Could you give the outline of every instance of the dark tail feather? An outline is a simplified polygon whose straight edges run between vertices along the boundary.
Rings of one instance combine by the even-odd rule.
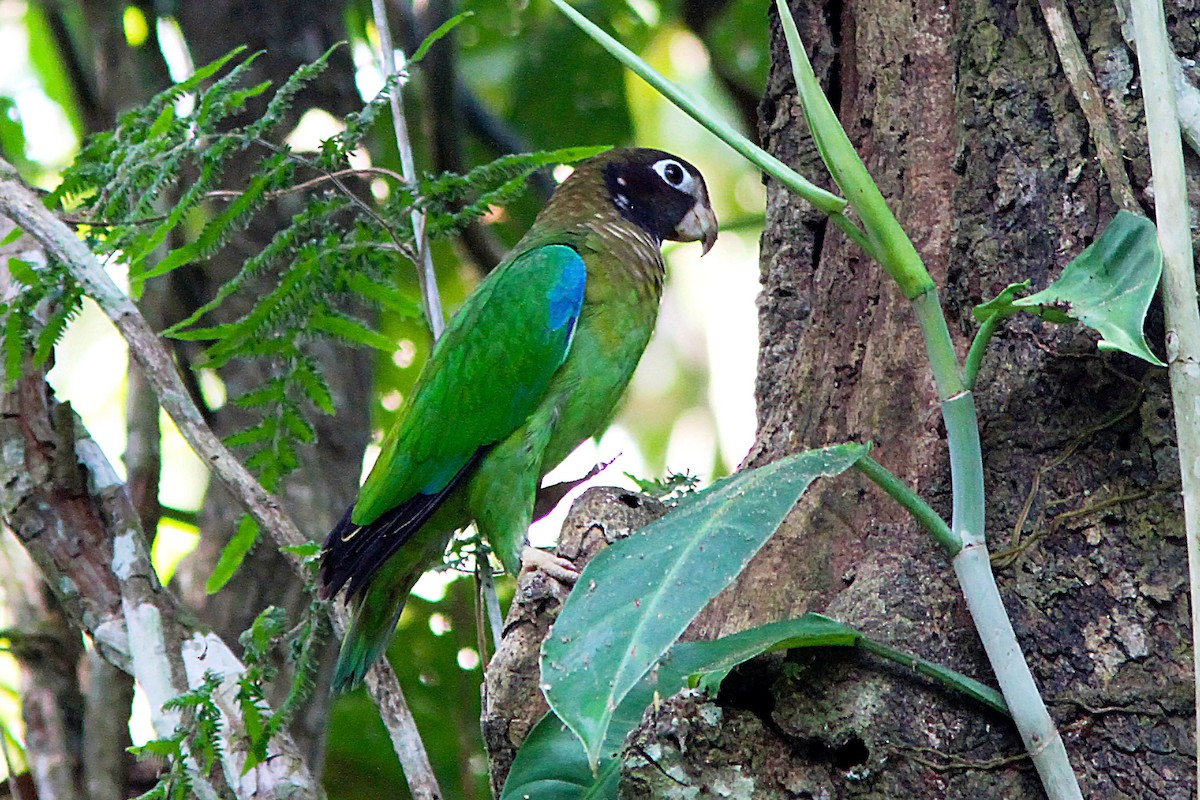
[[[463,481],[488,448],[481,448],[444,488],[434,494],[418,494],[365,525],[354,524],[352,518],[353,505],[348,509],[328,536],[323,552],[320,571],[321,593],[324,598],[331,598],[349,582],[349,600],[358,596],[385,562],[424,525],[452,491]]]
[[[353,524],[351,517],[353,506],[349,508],[328,536],[322,555],[320,575],[323,597],[332,598],[345,584],[350,583],[348,599],[352,599],[362,591],[390,556],[414,535],[440,505],[451,486],[436,495],[419,494],[366,525]]]

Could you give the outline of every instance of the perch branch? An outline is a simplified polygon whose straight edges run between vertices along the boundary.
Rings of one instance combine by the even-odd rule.
[[[205,774],[191,758],[187,764],[198,796],[215,798],[228,793],[247,799],[257,795],[319,798],[324,795],[289,735],[281,734],[269,744],[269,758],[245,775],[244,724],[235,695],[244,668],[222,640],[183,621],[186,613],[160,584],[151,565],[139,519],[125,485],[69,406],[56,402],[43,375],[30,367],[0,399],[0,515],[38,566],[68,619],[92,637],[102,657],[137,678],[150,700],[154,728],[159,737],[172,737],[183,721],[180,711],[163,709],[165,702],[200,684],[210,669],[223,678],[215,696],[222,716],[222,742],[216,774]],[[7,295],[16,289],[5,270],[0,269],[0,282]],[[28,247],[22,254],[32,261],[41,256]]]

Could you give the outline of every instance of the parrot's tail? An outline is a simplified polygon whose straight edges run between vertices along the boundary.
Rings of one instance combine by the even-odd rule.
[[[407,581],[397,585],[382,581],[375,584],[357,601],[352,620],[341,645],[332,683],[333,690],[339,693],[351,691],[361,685],[367,671],[384,652],[394,633],[412,583]]]

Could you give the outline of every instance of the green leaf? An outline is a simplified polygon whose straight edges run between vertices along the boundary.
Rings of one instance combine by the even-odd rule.
[[[168,757],[176,755],[180,749],[180,742],[175,739],[156,739],[148,741],[140,746],[130,746],[127,751],[139,757],[150,755],[162,757]]]
[[[531,731],[517,753],[499,800],[617,800],[620,761],[614,758],[606,758],[594,776],[577,736],[551,712],[546,714]]]
[[[593,767],[599,759],[614,710],[679,637],[699,611],[737,576],[762,545],[772,535],[814,479],[839,474],[868,452],[867,445],[845,444],[794,455],[758,469],[741,472],[681,500],[673,511],[599,554],[585,569],[542,648],[542,676],[550,706],[584,743]]]
[[[152,139],[157,138],[165,134],[175,120],[175,115],[174,106],[168,105],[163,107],[148,133],[146,137]]]
[[[396,348],[395,342],[383,335],[369,328],[359,321],[340,312],[328,311],[327,312],[314,314],[310,321],[311,327],[341,339],[371,347],[384,352],[393,352]]]
[[[298,557],[304,559],[312,558],[320,554],[322,550],[321,546],[313,541],[302,545],[287,545],[279,547],[281,551]]]
[[[36,268],[32,263],[22,259],[11,256],[8,260],[8,269],[14,279],[27,287],[37,286],[40,282],[37,275]]]
[[[1100,333],[1099,349],[1120,350],[1156,365],[1165,366],[1148,347],[1143,332],[1145,316],[1157,288],[1162,269],[1162,257],[1153,223],[1144,217],[1121,210],[1101,236],[1065,267],[1061,276],[1044,290],[1022,298],[1015,295],[1028,288],[1028,282],[1008,286],[997,298],[974,308],[975,317],[982,322],[996,315],[1008,316],[1023,310],[1055,323],[1077,321]]]
[[[713,641],[681,642],[673,648],[659,670],[686,676],[688,685],[697,686],[712,694],[716,692],[725,678],[734,667],[767,652],[806,647],[839,646],[854,646],[862,636],[857,630],[817,613],[808,613],[797,618],[763,625]]]
[[[408,60],[408,64],[415,64],[423,59],[433,45],[461,23],[474,15],[474,11],[464,11],[452,17],[443,23],[425,38],[414,53]]]
[[[352,273],[347,279],[347,286],[356,293],[376,302],[398,315],[409,318],[418,318],[422,312],[417,298],[408,294],[396,287],[370,277],[361,273]]]
[[[858,214],[870,244],[864,247],[899,285],[907,298],[913,299],[932,289],[934,284],[909,238],[892,213],[833,110],[815,75],[787,3],[783,0],[775,0],[790,55],[792,70],[802,110],[822,160],[845,197]]]
[[[315,362],[308,359],[299,359],[294,374],[295,379],[311,402],[325,414],[333,415],[336,411],[332,394],[328,385]]]
[[[640,724],[646,709],[656,697],[668,697],[689,686],[698,686],[711,695],[718,690],[721,682],[734,667],[766,652],[805,647],[860,647],[914,669],[1007,714],[1002,696],[996,691],[954,671],[872,641],[853,628],[820,614],[810,612],[797,618],[771,623],[712,641],[677,642],[662,660],[626,695],[615,712],[603,744],[595,776],[578,738],[551,711],[536,725],[516,755],[500,800],[573,800],[617,797],[618,755],[628,734]]]
[[[223,550],[213,571],[206,584],[206,593],[215,594],[231,579],[243,562],[257,540],[259,529],[257,522],[248,515],[243,515],[234,536]]]
[[[14,227],[11,232],[0,241],[0,247],[4,247],[15,243],[24,234],[24,230],[19,227]]]

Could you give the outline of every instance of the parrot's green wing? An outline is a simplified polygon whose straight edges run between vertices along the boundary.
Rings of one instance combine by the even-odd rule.
[[[330,538],[323,570],[327,593],[333,593],[352,577],[355,593],[364,587],[373,573],[425,522],[474,461],[492,445],[515,431],[535,411],[552,377],[567,356],[584,297],[587,270],[580,255],[570,246],[554,244],[525,251],[496,269],[468,299],[436,345],[401,416],[389,434],[351,512]]]

